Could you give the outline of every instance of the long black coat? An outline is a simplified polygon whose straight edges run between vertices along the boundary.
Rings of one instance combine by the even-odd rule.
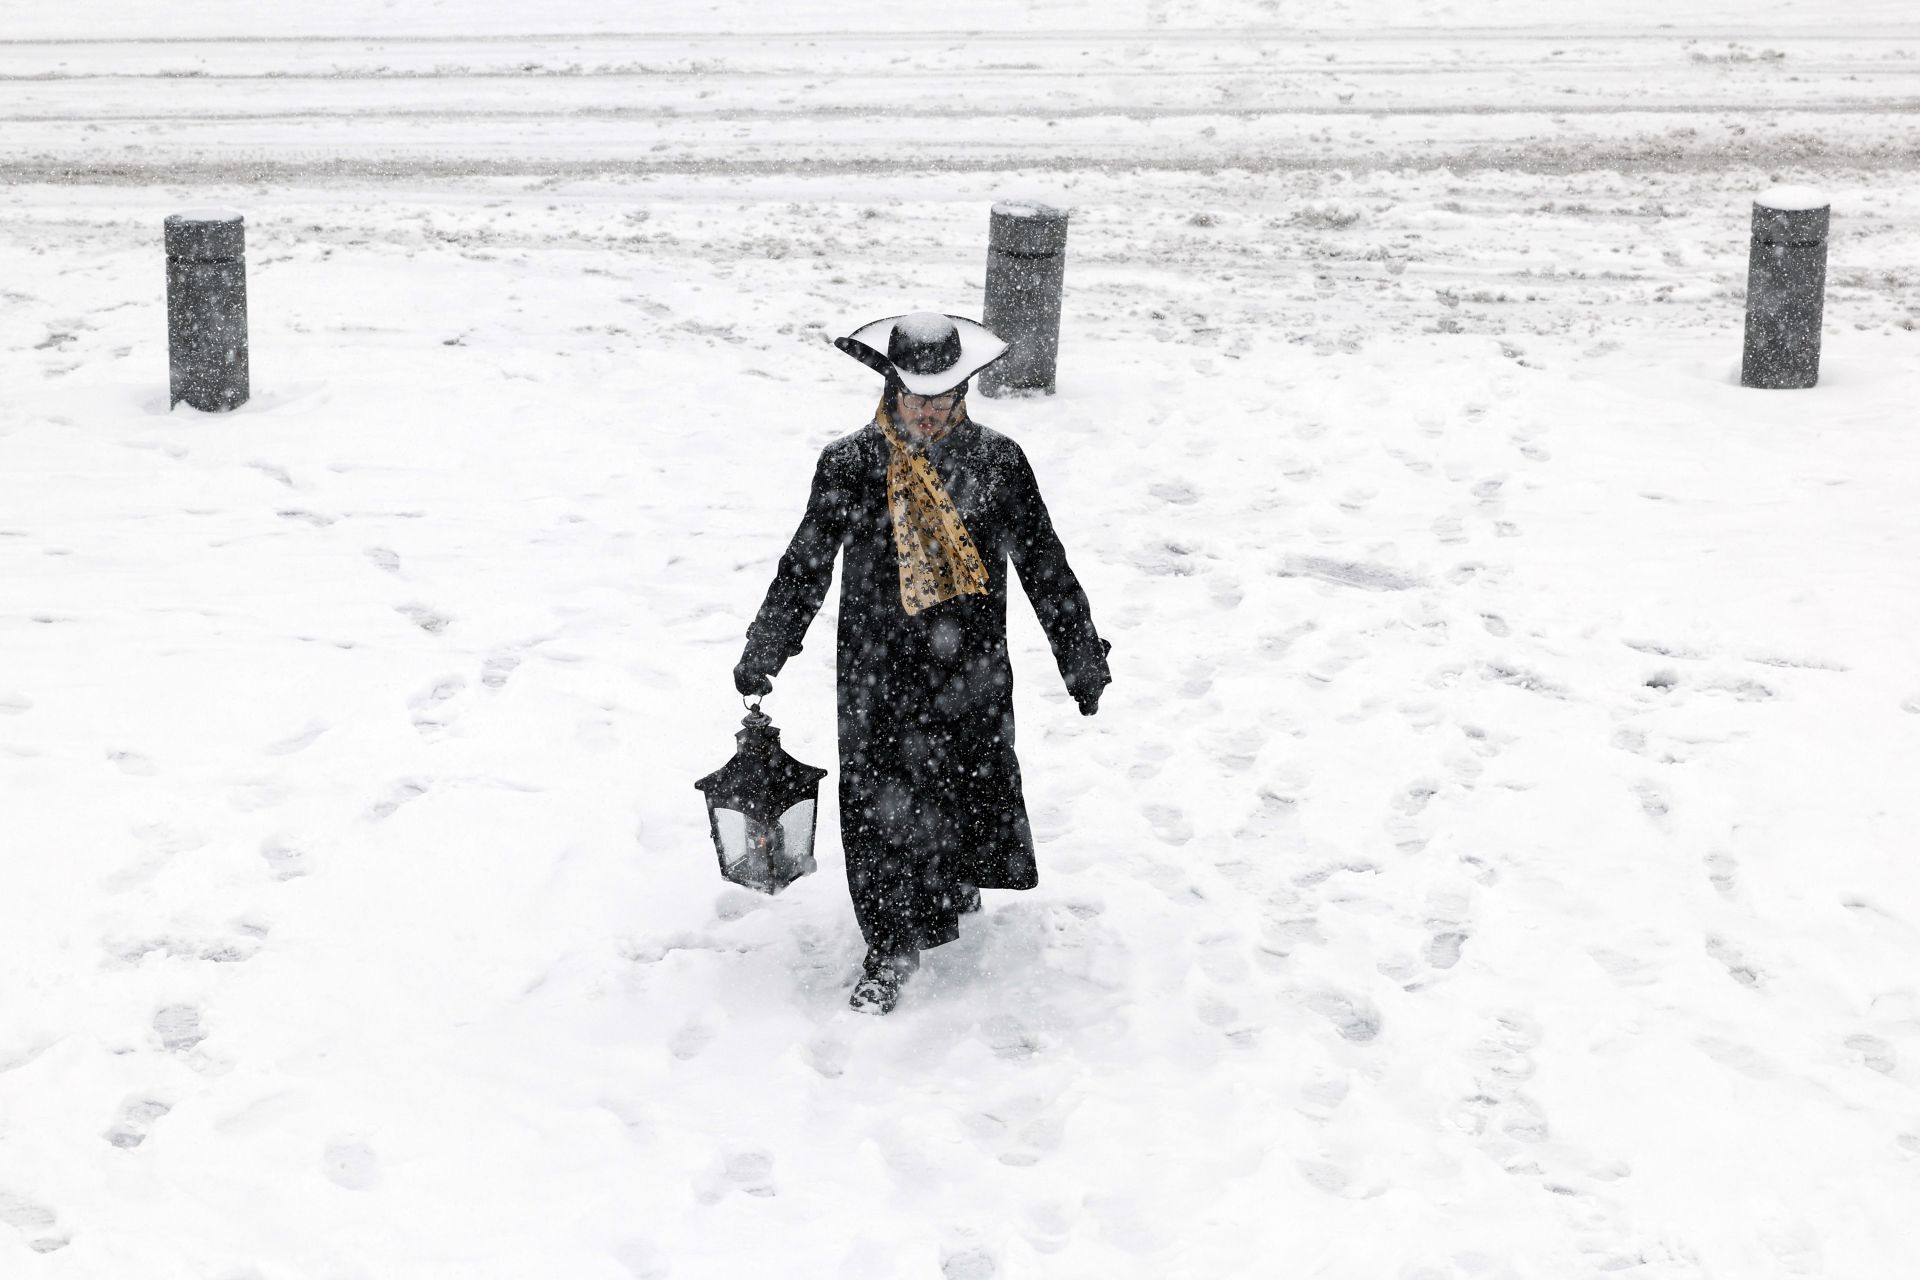
[[[742,664],[770,676],[796,652],[831,583],[835,553],[845,551],[838,630],[837,688],[841,818],[850,889],[865,940],[880,951],[936,946],[958,936],[954,885],[1025,889],[1037,884],[1037,868],[1015,751],[1012,682],[1006,639],[1009,559],[1017,569],[1071,694],[1094,695],[1110,680],[1106,653],[1022,450],[1005,436],[967,420],[927,450],[989,573],[988,594],[959,596],[909,617],[902,606],[887,494],[888,443],[873,423],[828,445],[820,455],[806,511],[749,632]]]

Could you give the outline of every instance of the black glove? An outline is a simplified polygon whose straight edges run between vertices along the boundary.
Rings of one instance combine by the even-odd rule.
[[[1102,638],[1102,668],[1097,674],[1097,681],[1086,678],[1090,673],[1081,673],[1078,679],[1069,682],[1069,694],[1073,697],[1083,716],[1095,715],[1105,687],[1112,680],[1105,668],[1104,658],[1111,653],[1111,642]]]
[[[765,673],[755,670],[744,661],[734,666],[733,679],[737,692],[744,696],[765,696],[773,690],[771,680]]]

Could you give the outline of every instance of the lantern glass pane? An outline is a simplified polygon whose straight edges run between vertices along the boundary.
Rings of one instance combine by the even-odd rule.
[[[810,798],[790,807],[780,816],[779,821],[787,857],[796,861],[803,860],[809,864],[794,874],[803,874],[812,869],[810,856],[814,830],[816,801]]]
[[[789,828],[780,820],[762,820],[736,810],[715,805],[713,812],[723,876],[732,882],[766,893],[775,893],[800,875],[813,869],[811,857],[805,855],[804,844],[811,836],[810,828],[802,826],[800,838],[804,845],[797,854],[789,852]]]
[[[716,805],[713,809],[714,826],[718,841],[720,855],[724,868],[730,871],[746,856],[748,849],[746,830],[747,820],[744,813]]]

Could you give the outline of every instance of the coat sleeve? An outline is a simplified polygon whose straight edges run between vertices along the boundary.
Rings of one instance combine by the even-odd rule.
[[[1014,505],[1009,525],[1011,534],[1008,552],[1048,640],[1068,692],[1077,699],[1099,692],[1111,679],[1107,658],[1111,645],[1099,637],[1091,617],[1088,599],[1070,565],[1040,493],[1036,479],[1022,450],[1014,449],[1010,496]]]
[[[755,672],[776,675],[790,657],[801,651],[804,634],[819,609],[832,580],[834,562],[848,527],[851,492],[842,467],[835,464],[831,448],[823,452],[816,469],[805,514],[778,564],[775,577],[756,616],[749,627],[741,662]]]

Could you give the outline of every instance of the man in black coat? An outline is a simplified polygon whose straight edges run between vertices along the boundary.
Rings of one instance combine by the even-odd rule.
[[[1111,674],[1084,592],[1068,563],[1024,454],[1013,441],[971,420],[964,400],[970,377],[1006,352],[1007,344],[971,319],[920,312],[873,322],[835,344],[885,376],[887,383],[873,421],[822,450],[804,518],[783,556],[733,675],[742,695],[762,694],[801,642],[830,585],[836,552],[845,552],[838,631],[837,692],[842,837],[853,904],[869,952],[850,1004],[863,1012],[888,1013],[923,950],[957,938],[959,914],[979,908],[978,888],[1028,889],[1038,880],[1014,743],[1012,680],[1006,644],[1007,564],[1014,565],[1049,641],[1065,685],[1084,715],[1093,715]]]

